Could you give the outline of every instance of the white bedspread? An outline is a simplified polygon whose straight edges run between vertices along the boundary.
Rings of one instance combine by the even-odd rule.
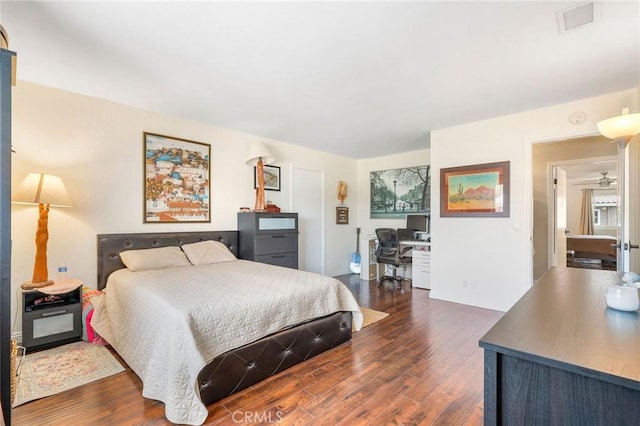
[[[125,269],[114,272],[109,278],[104,297],[94,303],[94,312],[91,324],[97,332],[111,344],[143,382],[143,396],[164,402],[166,418],[172,422],[198,425],[205,422],[208,412],[198,396],[196,379],[200,370],[216,356],[259,339],[287,327],[340,311],[352,311],[355,330],[362,326],[362,314],[351,292],[338,280],[317,274],[248,261],[239,260],[219,264],[181,267],[153,271],[133,272]]]

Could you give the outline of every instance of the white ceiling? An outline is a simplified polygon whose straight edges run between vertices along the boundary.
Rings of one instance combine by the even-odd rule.
[[[264,137],[355,158],[366,158],[427,148],[431,130],[636,87],[640,79],[640,10],[638,1],[596,3],[596,23],[560,35],[555,12],[577,4],[573,2],[364,2],[233,2],[143,2],[27,2],[1,1],[0,18],[10,37],[10,49],[18,52],[18,78],[50,86],[212,124]]]
[[[598,179],[603,177],[602,173],[606,171],[608,179],[617,179],[617,157],[614,156],[608,159],[586,160],[583,162],[576,161],[571,164],[565,164],[560,167],[566,172],[566,178],[568,183],[579,184],[585,184],[589,183],[597,185]]]

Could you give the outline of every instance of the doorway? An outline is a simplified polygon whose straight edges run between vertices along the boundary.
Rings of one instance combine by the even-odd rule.
[[[551,186],[548,190],[550,223],[549,230],[549,266],[566,266],[579,268],[613,270],[617,269],[619,252],[611,245],[616,245],[621,237],[620,215],[618,211],[619,188],[618,181],[618,162],[615,156],[602,157],[549,163]]]
[[[545,142],[534,143],[532,147],[533,173],[533,280],[537,280],[551,265],[550,257],[557,242],[552,242],[552,234],[550,230],[550,223],[553,224],[553,210],[550,206],[548,195],[552,187],[551,166],[584,162],[594,158],[618,158],[617,146],[601,135]],[[573,232],[572,218],[567,223],[568,230]]]

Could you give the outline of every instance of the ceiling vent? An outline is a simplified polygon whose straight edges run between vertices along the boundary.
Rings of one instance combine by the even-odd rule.
[[[594,12],[594,2],[587,2],[585,3],[581,3],[573,7],[561,10],[556,13],[557,22],[560,34],[577,29],[594,22],[595,13]]]

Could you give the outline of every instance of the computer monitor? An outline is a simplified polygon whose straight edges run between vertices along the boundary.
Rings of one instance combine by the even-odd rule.
[[[398,240],[401,241],[409,241],[414,240],[414,231],[411,229],[406,229],[398,228],[397,231]]]
[[[406,228],[418,232],[426,233],[430,234],[430,215],[426,214],[408,214],[406,217]]]

